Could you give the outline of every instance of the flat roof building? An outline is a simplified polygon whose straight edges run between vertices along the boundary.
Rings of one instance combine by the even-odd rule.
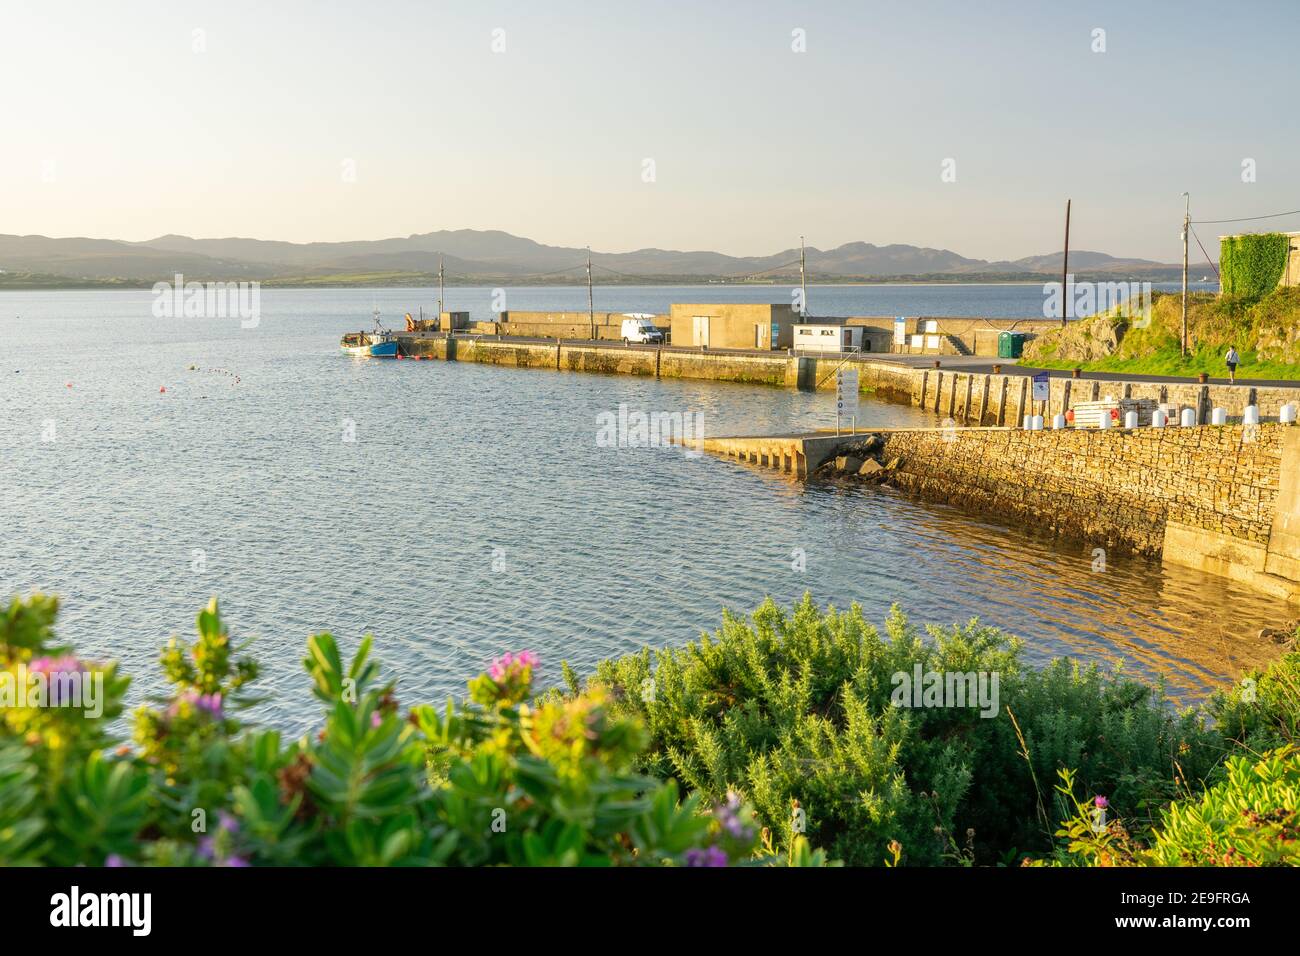
[[[741,303],[675,304],[670,306],[671,344],[681,346],[699,346],[716,348],[787,349],[793,347],[793,326],[802,318],[790,304]]]

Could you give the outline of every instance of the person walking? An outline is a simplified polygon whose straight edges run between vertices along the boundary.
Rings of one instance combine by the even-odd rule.
[[[1239,356],[1233,344],[1229,349],[1225,357],[1225,361],[1229,372],[1230,379],[1230,383],[1235,384],[1235,371],[1239,363]]]

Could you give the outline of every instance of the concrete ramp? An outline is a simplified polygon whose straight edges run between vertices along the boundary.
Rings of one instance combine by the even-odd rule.
[[[702,444],[703,450],[724,457],[773,469],[805,478],[826,460],[834,455],[836,450],[849,436],[829,436],[814,433],[805,435],[767,436],[745,436],[706,438]]]

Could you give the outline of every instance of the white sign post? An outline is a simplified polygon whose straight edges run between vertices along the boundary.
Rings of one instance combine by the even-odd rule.
[[[836,371],[837,436],[841,429],[841,417],[846,414],[851,415],[853,432],[856,432],[856,416],[859,394],[858,388],[859,374],[857,369],[840,369]]]
[[[1034,375],[1032,379],[1032,402],[1042,402],[1041,408],[1043,412],[1046,413],[1046,404],[1049,400],[1050,396],[1050,382],[1048,374],[1045,371]]]

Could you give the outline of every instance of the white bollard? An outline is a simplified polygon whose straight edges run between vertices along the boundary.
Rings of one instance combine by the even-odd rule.
[[[1027,414],[1023,416],[1022,423],[1022,428],[1025,430],[1030,430],[1032,426],[1032,415]]]
[[[1167,417],[1165,412],[1160,409],[1153,410],[1151,425],[1155,428],[1164,428],[1167,424]]]
[[[1244,409],[1243,422],[1244,425],[1258,425],[1260,421],[1259,410],[1258,405],[1249,405]]]
[[[1138,413],[1134,410],[1130,410],[1125,413],[1125,428],[1130,429],[1134,429],[1138,427]]]
[[[1296,423],[1297,411],[1295,403],[1286,403],[1281,407],[1279,415],[1279,422],[1286,424],[1292,424]]]
[[[1053,418],[1052,426],[1054,430],[1066,429],[1066,418],[1064,414],[1056,414]]]
[[[1112,427],[1112,421],[1108,411],[1103,410],[1098,419],[1098,429],[1108,429]]]
[[[1212,409],[1211,424],[1218,426],[1226,425],[1226,409],[1220,407],[1216,407]]]
[[[1037,415],[1033,417],[1032,426],[1034,430],[1044,430],[1044,415]]]
[[[1195,410],[1190,408],[1184,408],[1181,413],[1181,421],[1180,423],[1182,427],[1194,427],[1197,423],[1197,415]]]

